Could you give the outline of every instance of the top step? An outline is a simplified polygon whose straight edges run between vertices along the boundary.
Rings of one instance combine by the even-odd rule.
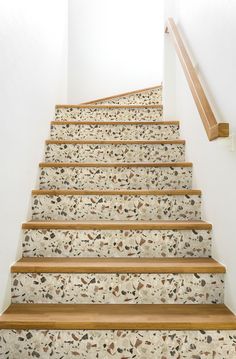
[[[110,105],[114,104],[127,105],[137,104],[142,105],[149,105],[162,104],[162,87],[161,85],[153,87],[147,88],[140,90],[136,90],[129,92],[123,93],[113,96],[98,99],[84,103],[85,104],[103,104]]]

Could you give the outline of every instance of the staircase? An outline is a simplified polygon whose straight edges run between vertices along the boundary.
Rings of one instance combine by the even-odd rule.
[[[45,162],[40,163],[39,189],[32,191],[32,216],[30,221],[23,224],[22,258],[11,267],[12,303],[0,318],[0,357],[4,359],[48,358],[57,359],[81,358],[86,359],[236,359],[236,317],[224,304],[224,285],[225,267],[211,258],[212,225],[201,220],[201,190],[192,189],[192,163],[185,162],[185,141],[179,138],[179,121],[162,121],[161,86],[157,87],[111,97],[80,105],[57,105],[55,119],[51,124],[51,139],[46,141]]]

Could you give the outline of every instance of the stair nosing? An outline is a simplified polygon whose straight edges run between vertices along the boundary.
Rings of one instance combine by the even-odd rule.
[[[201,258],[178,258],[174,257],[170,258],[130,258],[125,257],[120,258],[84,257],[23,257],[11,266],[11,273],[95,273],[102,273],[106,274],[111,273],[133,273],[178,274],[210,273],[215,274],[225,273],[225,267],[214,259],[205,257]]]
[[[236,316],[223,304],[139,304],[38,304],[11,304],[0,318],[0,329],[35,329],[74,330],[82,329],[93,330],[116,330],[120,329],[127,330],[220,330],[236,330]]]
[[[154,167],[158,168],[158,167],[162,168],[171,167],[193,167],[193,163],[191,162],[161,162],[157,163],[147,162],[125,162],[119,163],[120,162],[113,163],[97,162],[91,163],[93,162],[41,162],[40,164],[39,162],[39,167],[128,167],[126,168],[133,167]]]
[[[207,222],[201,221],[137,221],[29,221],[22,224],[22,229],[72,229],[76,230],[91,229],[120,229],[133,230],[137,229],[164,230],[202,230],[212,230],[212,224]]]
[[[147,126],[156,125],[160,126],[163,125],[174,125],[179,126],[180,122],[180,121],[132,121],[57,121],[53,120],[52,122],[51,120],[51,125],[56,125],[54,126],[61,125],[87,125],[93,125],[97,126],[104,125],[115,125],[113,126],[120,125],[149,125]]]
[[[82,108],[106,109],[111,109],[115,108],[119,109],[124,108],[132,108],[141,109],[146,108],[163,109],[163,105],[159,104],[153,105],[130,105],[114,104],[102,105],[96,104],[98,105],[86,104],[57,104],[55,107],[56,109],[61,108],[79,108],[84,109]]]
[[[180,144],[184,145],[185,144],[185,140],[53,140],[49,139],[45,141],[46,145],[53,144],[75,144],[73,145],[80,144],[85,144],[104,145],[108,144],[115,145],[130,145],[134,144],[141,145],[155,145],[162,144],[160,145],[176,144]]]
[[[187,190],[183,189],[173,190],[121,190],[84,190],[64,189],[58,190],[50,189],[48,190],[39,189],[35,190],[32,190],[32,195],[52,195],[50,196],[59,195],[97,195],[106,196],[106,195],[139,196],[144,195],[144,196],[148,195],[159,196],[166,195],[173,196],[177,195],[179,196],[184,195],[182,196],[193,195],[197,195],[197,196],[201,195],[201,190],[192,190],[194,189]]]

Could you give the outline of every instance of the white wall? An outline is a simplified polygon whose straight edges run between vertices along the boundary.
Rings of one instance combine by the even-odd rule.
[[[176,120],[176,53],[171,41],[169,39],[169,35],[165,32],[164,36],[163,73],[163,118],[170,120]],[[171,17],[176,18],[176,0],[165,0],[164,11],[164,21],[165,25],[168,18]]]
[[[236,215],[235,205],[236,201],[236,152],[230,152],[230,141],[225,139],[209,142],[207,138],[200,118],[183,73],[179,60],[175,60],[175,83],[165,82],[164,86],[174,85],[176,97],[175,99],[176,109],[173,113],[171,109],[171,98],[165,98],[165,102],[168,107],[167,113],[181,121],[182,135],[187,141],[187,159],[194,162],[194,186],[203,190],[203,218],[213,223],[213,256],[227,266],[225,300],[231,309],[236,313],[236,229],[235,225]],[[206,89],[218,119],[230,123],[231,133],[236,133],[236,113],[235,108],[236,80],[235,76],[236,50],[235,34],[236,30],[236,2],[232,0],[175,0],[176,10],[175,19],[190,49],[191,55],[198,69],[200,77]],[[168,60],[166,63],[165,73],[168,72]],[[167,11],[166,16],[170,16]],[[165,42],[170,41],[166,38]]]
[[[55,103],[67,102],[66,89],[67,59],[67,0],[61,0],[20,0],[0,0],[0,47],[1,51],[0,62],[0,97],[1,111],[0,132],[1,174],[0,199],[1,240],[0,261],[0,311],[8,304],[10,297],[10,266],[16,259],[20,257],[21,223],[26,220],[29,209],[31,190],[36,187],[36,180],[38,173],[37,166],[43,157],[43,144],[49,132],[49,123],[53,116]]]
[[[135,89],[143,88],[160,84],[162,80],[163,40],[163,0],[69,0],[69,45],[68,68],[68,100],[72,103],[77,103]]]

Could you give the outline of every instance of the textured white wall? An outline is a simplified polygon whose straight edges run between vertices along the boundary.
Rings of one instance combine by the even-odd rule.
[[[8,304],[10,297],[10,266],[20,255],[21,241],[21,222],[26,220],[30,202],[31,190],[36,187],[36,180],[38,172],[37,165],[42,159],[43,153],[43,144],[49,130],[49,123],[53,116],[55,103],[67,102],[66,90],[67,60],[67,0],[61,0],[20,0],[0,0],[0,47],[1,51],[0,62],[0,98],[1,110],[0,133],[1,172],[0,201],[1,240],[0,261],[0,311]]]
[[[194,179],[195,187],[203,190],[203,211],[204,219],[212,222],[214,227],[213,235],[213,256],[227,266],[225,301],[236,313],[236,255],[236,229],[235,225],[236,215],[235,205],[236,201],[236,152],[230,152],[230,141],[223,138],[209,143],[178,59],[175,60],[175,78],[174,83],[167,78],[165,86],[174,86],[176,95],[175,99],[176,109],[173,113],[171,106],[171,97],[166,96],[165,101],[167,107],[166,112],[181,121],[182,135],[187,141],[187,159],[194,162]],[[218,119],[230,123],[232,133],[236,133],[236,113],[235,109],[236,77],[235,65],[236,61],[236,43],[235,39],[236,27],[236,2],[232,0],[175,0],[176,9],[175,18],[182,33],[199,72],[200,77],[206,89]],[[165,59],[165,73],[168,72],[169,60]],[[166,9],[166,16],[172,15],[170,10]],[[170,69],[173,71],[173,61]],[[165,42],[170,41],[166,38]]]
[[[69,45],[68,68],[68,100],[72,103],[77,103],[131,90],[157,85],[162,81],[163,63],[163,0],[69,0]]]

